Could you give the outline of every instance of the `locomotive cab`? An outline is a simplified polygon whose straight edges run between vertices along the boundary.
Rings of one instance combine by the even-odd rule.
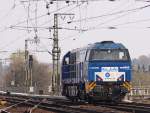
[[[67,96],[68,97],[87,100],[91,99],[96,100],[121,100],[126,94],[126,93],[130,92],[131,87],[130,83],[131,79],[131,61],[130,56],[128,50],[123,45],[119,43],[115,43],[111,41],[105,41],[89,45],[86,47],[74,50],[69,52],[64,56],[62,64],[62,77],[63,91],[63,95]]]
[[[124,97],[126,93],[130,92],[130,88],[131,72],[131,62],[128,50],[122,47],[122,48],[117,47],[119,48],[113,47],[112,43],[113,44],[115,43],[111,42],[109,42],[109,47],[111,43],[111,45],[112,47],[108,48],[107,47],[99,49],[98,47],[96,48],[91,49],[87,55],[88,69],[88,80],[90,81],[94,81],[96,85],[95,86],[92,90],[88,91],[89,95],[93,97],[94,99],[107,100],[113,100],[120,99]],[[108,45],[108,43],[105,42],[105,46]]]

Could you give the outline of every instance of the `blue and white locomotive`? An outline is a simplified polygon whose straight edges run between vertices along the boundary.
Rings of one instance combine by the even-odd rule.
[[[62,72],[61,76],[62,80],[62,94],[67,97],[73,99],[77,100],[78,99],[91,101],[95,100],[112,101],[118,101],[122,100],[127,93],[130,92],[131,87],[130,83],[131,79],[131,61],[129,53],[127,48],[126,48],[120,43],[115,43],[112,41],[104,41],[88,45],[87,47],[81,48],[76,49],[68,52],[68,53],[64,55],[62,63]]]

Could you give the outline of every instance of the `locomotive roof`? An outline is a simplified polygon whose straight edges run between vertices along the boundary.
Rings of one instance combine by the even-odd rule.
[[[126,49],[124,45],[120,43],[115,43],[112,41],[103,41],[101,42],[97,42],[93,44],[90,46],[89,45],[89,49]]]
[[[126,48],[123,44],[119,43],[116,43],[112,41],[104,41],[100,42],[97,42],[93,44],[89,44],[88,46],[81,48],[74,49],[70,52],[74,52],[86,49],[126,49]]]

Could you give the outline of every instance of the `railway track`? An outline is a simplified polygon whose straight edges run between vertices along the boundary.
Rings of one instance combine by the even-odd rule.
[[[58,105],[58,99],[56,103],[52,98],[51,102],[50,100],[48,101],[44,100],[44,101],[42,100],[41,102],[41,99],[39,100],[30,99],[24,100],[16,98],[8,98],[10,99],[9,101],[7,97],[7,101],[11,102],[12,104],[13,102],[13,105],[6,107],[0,110],[2,113],[6,112],[4,113],[12,113],[10,112],[12,108],[17,107],[24,106],[28,107],[28,110],[25,110],[24,113],[33,113],[35,110],[36,109],[38,108],[48,111],[60,113],[72,113],[70,112],[75,113],[99,113],[101,112],[97,112],[90,110],[80,109],[79,107],[77,108],[78,107],[73,107],[66,105],[62,104],[62,100]]]
[[[99,103],[96,105],[100,105],[101,106],[110,108],[119,110],[133,113],[150,113],[150,105],[149,104],[135,103],[116,103],[118,104],[110,103]]]
[[[21,96],[8,96],[4,95],[0,97],[1,98],[10,103],[9,105],[5,107],[0,109],[0,112],[3,113],[21,113],[19,112],[12,112],[14,108],[19,109],[25,108],[20,112],[23,113],[38,113],[38,110],[45,110],[45,111],[39,113],[105,113],[103,112],[108,113],[112,112],[117,113],[150,113],[150,105],[146,104],[128,103],[122,103],[114,104],[102,103],[90,104],[83,102],[71,102],[70,100],[62,98],[52,98],[35,97],[31,97],[33,98],[26,96],[27,97]]]
[[[9,106],[2,109],[1,110],[2,113],[13,113],[12,110],[17,107],[19,108],[20,106],[20,108],[25,107],[24,111],[20,111],[23,113],[35,113],[35,111],[38,109],[42,109],[46,111],[49,111],[55,113],[104,113],[100,111],[102,110],[100,110],[90,109],[91,106],[94,106],[92,105],[88,105],[88,106],[83,102],[76,103],[72,103],[72,102],[66,99],[67,100],[59,99],[55,99],[51,98],[47,99],[43,99],[39,98],[41,99],[34,98],[28,99],[30,98],[14,97],[5,97],[6,101],[10,102],[12,105]],[[87,109],[80,106],[83,105],[89,107],[89,109]],[[110,112],[111,110],[112,109],[108,110]],[[36,113],[39,113],[37,111]],[[44,111],[43,113],[45,113]]]

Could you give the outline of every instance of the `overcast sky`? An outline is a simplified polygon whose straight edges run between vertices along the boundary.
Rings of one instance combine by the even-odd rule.
[[[49,9],[45,8],[46,4],[45,0],[41,1],[36,4],[36,2],[31,2],[29,7],[29,2],[21,2],[24,0],[1,0],[0,3],[0,51],[8,51],[4,53],[2,52],[0,54],[0,58],[8,58],[10,53],[14,52],[17,50],[24,50],[24,40],[28,38],[32,39],[35,37],[35,33],[33,29],[26,29],[27,26],[35,27],[37,26],[42,28],[36,29],[38,30],[37,35],[40,40],[40,44],[36,45],[32,43],[29,43],[29,49],[30,53],[36,55],[39,60],[43,62],[51,62],[51,56],[46,52],[41,53],[39,52],[35,52],[35,50],[47,50],[51,51],[52,47],[52,40],[48,39],[53,37],[53,30],[49,31],[47,27],[53,27],[53,17],[54,13],[72,13],[76,15],[72,16],[59,16],[59,26],[65,28],[77,29],[75,31],[65,30],[59,30],[59,36],[62,55],[68,51],[72,49],[82,47],[90,43],[99,42],[105,40],[114,40],[112,41],[123,43],[129,50],[132,58],[136,58],[141,55],[150,55],[150,15],[150,11],[149,2],[143,2],[146,0],[117,0],[112,2],[105,0],[99,0],[98,2],[78,3],[71,3],[67,4],[64,2],[60,2],[49,5]],[[36,17],[36,13],[38,18],[31,21],[31,19]],[[76,31],[79,29],[85,30],[87,31]],[[68,21],[72,21],[73,23],[67,24]],[[25,22],[28,17],[28,24]],[[46,14],[50,11],[50,15]],[[37,10],[35,9],[37,4]],[[39,18],[42,14],[43,16]],[[28,12],[28,8],[30,9]]]

